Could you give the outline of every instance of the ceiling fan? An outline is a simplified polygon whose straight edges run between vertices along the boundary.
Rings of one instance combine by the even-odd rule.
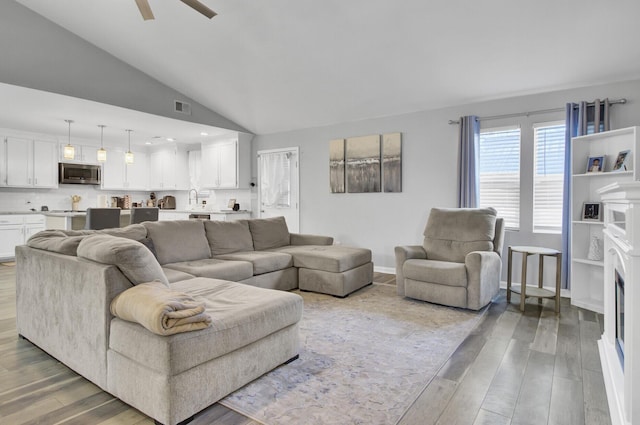
[[[216,13],[198,0],[179,0],[200,13],[210,19],[217,15]],[[148,0],[135,0],[136,3],[144,20],[153,20],[154,16],[150,7]]]

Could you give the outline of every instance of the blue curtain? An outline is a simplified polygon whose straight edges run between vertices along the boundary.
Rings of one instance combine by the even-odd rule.
[[[571,227],[572,218],[571,215],[571,187],[572,175],[571,152],[571,138],[597,132],[609,130],[609,102],[607,98],[602,102],[597,98],[591,106],[587,102],[571,103],[566,103],[565,157],[564,166],[563,205],[562,236],[562,250],[563,254],[562,269],[562,288],[570,289]]]
[[[474,208],[478,206],[479,193],[477,167],[478,161],[478,143],[480,132],[480,124],[477,116],[466,116],[460,118],[459,156],[458,171],[459,178],[458,185],[458,207],[463,208]]]

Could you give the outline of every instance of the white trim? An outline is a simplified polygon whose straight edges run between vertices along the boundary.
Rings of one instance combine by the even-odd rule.
[[[395,268],[389,267],[374,266],[374,272],[390,274],[395,274],[396,272]]]

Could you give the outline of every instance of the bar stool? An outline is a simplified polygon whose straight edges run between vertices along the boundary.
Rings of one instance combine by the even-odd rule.
[[[526,297],[537,297],[540,304],[543,298],[555,298],[555,312],[560,313],[561,260],[563,254],[558,250],[547,248],[531,246],[508,246],[508,265],[507,288],[507,302],[510,302],[512,292],[520,294],[520,310],[524,312]],[[554,291],[543,288],[544,264],[544,257],[556,257],[556,290]],[[526,284],[527,268],[527,258],[532,255],[539,255],[538,282],[538,287]],[[513,252],[522,253],[522,274],[521,285],[512,285],[512,256]]]

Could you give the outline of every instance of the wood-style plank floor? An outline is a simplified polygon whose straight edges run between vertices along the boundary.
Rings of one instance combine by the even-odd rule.
[[[523,315],[517,307],[518,295],[508,305],[503,291],[488,309],[485,319],[464,341],[400,421],[400,425],[526,425],[573,425],[610,425],[608,408],[596,342],[600,337],[603,323],[602,316],[571,306],[568,299],[562,299],[561,316],[556,315],[550,302],[540,306],[532,299]],[[15,323],[15,270],[13,266],[0,265],[0,424],[132,425],[153,424],[151,419],[100,389],[28,342],[17,338]],[[196,415],[193,425],[256,425],[256,422],[217,404]],[[395,284],[395,275],[375,273],[374,280],[379,283]]]

